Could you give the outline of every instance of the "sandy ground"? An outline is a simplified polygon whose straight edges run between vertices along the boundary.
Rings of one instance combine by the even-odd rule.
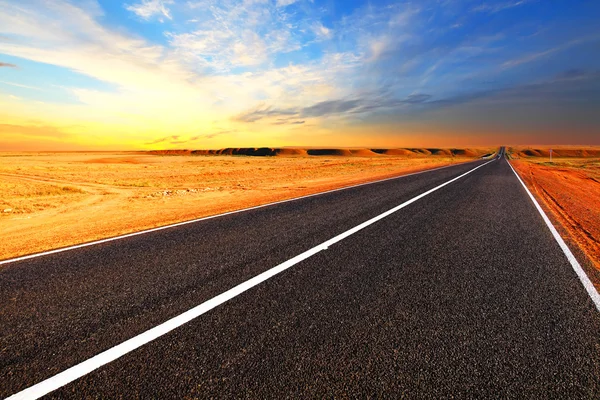
[[[281,157],[154,155],[138,153],[0,153],[0,259],[38,252],[243,208],[368,181],[470,160],[469,157],[428,156],[418,157],[395,156],[361,157],[329,156]],[[479,151],[478,156],[491,149]]]
[[[547,210],[551,211],[555,218],[568,233],[571,238],[588,256],[592,261],[596,268],[600,270],[600,149],[592,148],[585,150],[586,156],[577,156],[577,152],[568,147],[569,153],[559,148],[552,151],[555,155],[550,163],[548,149],[541,149],[538,156],[528,156],[520,149],[512,154],[517,156],[511,163],[523,178],[532,192]],[[557,153],[564,156],[556,157]]]

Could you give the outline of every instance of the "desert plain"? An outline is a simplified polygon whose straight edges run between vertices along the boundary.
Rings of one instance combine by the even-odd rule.
[[[494,152],[495,148],[451,149],[273,149],[226,149],[215,151],[96,152],[22,153],[0,153],[0,260],[86,242],[310,194],[347,186],[477,159]]]

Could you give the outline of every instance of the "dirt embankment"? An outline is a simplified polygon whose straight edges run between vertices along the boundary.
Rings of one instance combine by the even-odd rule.
[[[553,161],[549,162],[549,149],[526,149],[512,152],[513,158],[511,162],[532,192],[544,207],[549,210],[575,243],[581,248],[592,261],[596,268],[600,270],[600,157],[600,152],[590,151],[595,149],[562,149],[553,150]],[[514,159],[515,153],[521,159]]]

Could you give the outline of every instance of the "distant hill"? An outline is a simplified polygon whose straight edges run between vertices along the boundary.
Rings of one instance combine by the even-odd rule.
[[[260,147],[262,148],[226,148],[215,150],[156,150],[148,151],[149,154],[162,155],[223,155],[246,156],[327,156],[360,157],[399,156],[410,157],[427,157],[434,156],[476,158],[491,154],[491,148],[450,148],[446,149],[440,148],[398,148],[384,149],[354,148],[283,148]]]

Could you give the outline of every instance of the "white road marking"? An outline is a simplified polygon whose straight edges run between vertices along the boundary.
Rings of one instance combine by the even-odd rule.
[[[508,162],[509,165],[526,191],[532,201],[557,242],[567,258],[597,309],[600,311],[600,295],[587,275],[569,248],[541,207],[535,198],[510,163]]]
[[[275,205],[299,200],[367,185],[393,180],[443,169],[455,166],[474,162],[478,160],[457,164],[453,164],[436,168],[383,179],[344,187],[307,195],[260,205],[256,206],[195,219],[167,225],[108,238],[62,248],[13,258],[0,261],[0,265],[12,263],[25,260],[58,253],[123,239],[180,226],[229,215],[267,207]]]
[[[29,399],[37,399],[93,371],[179,327],[261,283],[325,249],[407,206],[457,180],[494,161],[491,160],[405,202],[322,243],[289,260],[270,269],[177,316],[89,359],[45,380],[11,396],[6,400]]]

